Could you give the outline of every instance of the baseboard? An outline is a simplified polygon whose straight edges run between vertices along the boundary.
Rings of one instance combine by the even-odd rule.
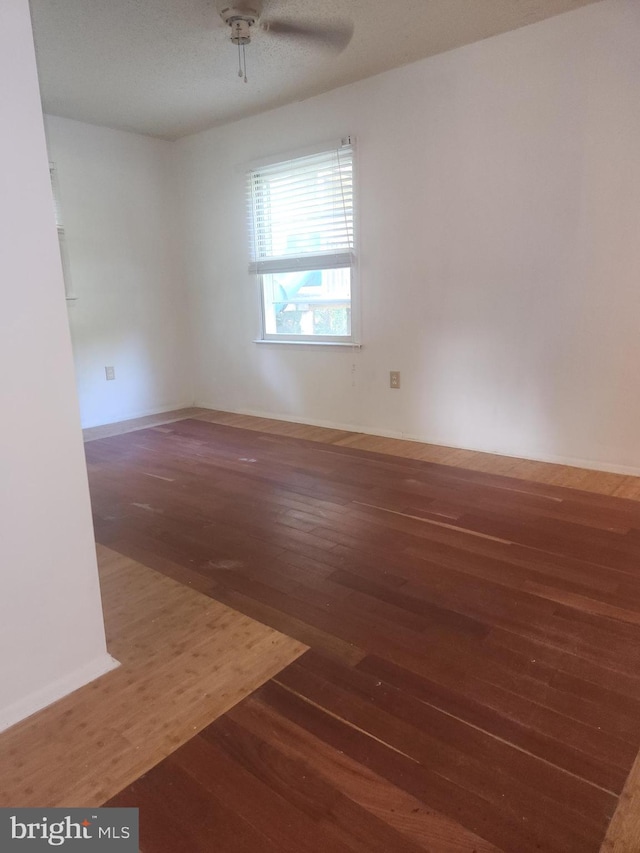
[[[5,730],[59,700],[119,666],[119,662],[106,653],[62,678],[31,694],[6,708],[0,710],[0,732]]]
[[[510,458],[565,466],[631,476],[640,476],[640,467],[623,465],[614,463],[583,459],[576,457],[548,454],[533,455],[526,453],[506,452],[497,448],[463,445],[446,442],[432,436],[421,435],[352,424],[293,416],[277,413],[247,409],[223,409],[211,403],[194,403],[196,407],[242,415],[265,418],[307,425],[341,430],[368,435],[411,441],[459,450],[498,455]]]

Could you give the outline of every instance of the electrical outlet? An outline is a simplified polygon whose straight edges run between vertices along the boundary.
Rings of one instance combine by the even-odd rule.
[[[400,389],[400,371],[390,371],[390,388],[395,389]]]
[[[106,379],[107,381],[114,380],[115,380],[115,368],[112,366],[105,366],[105,373]]]

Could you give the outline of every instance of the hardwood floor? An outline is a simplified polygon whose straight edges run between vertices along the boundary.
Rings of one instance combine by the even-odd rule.
[[[85,807],[99,805],[153,766],[307,649],[306,647],[189,588],[104,547],[97,548],[108,649],[122,666],[0,734],[0,807]]]
[[[640,477],[590,469],[436,445],[421,442],[311,426],[267,418],[248,416],[213,410],[200,410],[193,416],[200,420],[248,429],[352,447],[386,454],[517,478],[529,481],[562,486],[640,501]]]
[[[640,505],[631,500],[360,450],[339,433],[326,443],[208,423],[200,417],[91,442],[87,449],[97,540],[312,647],[310,651],[111,801],[142,807],[142,853],[170,850],[402,850],[588,853],[599,849],[640,745]]]
[[[84,441],[87,442],[102,438],[118,435],[154,426],[162,425],[176,421],[207,414],[208,410],[195,407],[186,409],[174,410],[99,426],[87,428],[83,430]]]
[[[300,438],[325,443],[341,445],[456,467],[502,475],[529,481],[563,486],[640,501],[640,477],[603,471],[442,446],[415,441],[377,436],[359,432],[313,426],[270,418],[249,416],[201,408],[189,408],[83,430],[86,442],[101,438],[190,418],[251,430]]]

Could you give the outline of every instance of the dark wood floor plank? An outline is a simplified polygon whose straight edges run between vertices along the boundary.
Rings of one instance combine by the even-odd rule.
[[[483,707],[476,704],[477,716],[469,715],[468,702],[449,691],[428,690],[434,686],[390,666],[391,678],[381,679],[383,667],[369,673],[366,659],[355,669],[342,666],[313,652],[308,652],[297,667],[289,667],[274,679],[278,683],[285,683],[289,673],[308,670],[349,691],[414,726],[422,733],[475,756],[486,765],[513,776],[520,782],[591,819],[600,810],[610,808],[612,796],[569,773],[557,773],[555,767],[546,760],[539,760],[532,751],[517,747],[517,740],[502,719],[502,726],[489,725],[489,715],[481,716]]]
[[[428,849],[476,851],[494,850],[494,845],[459,823],[456,819],[427,805],[431,788],[448,788],[460,795],[459,791],[397,753],[391,752],[378,742],[371,743],[364,733],[346,729],[338,720],[324,717],[320,711],[314,710],[303,720],[289,713],[282,713],[259,693],[232,710],[218,725],[229,735],[229,742],[235,744],[250,735],[259,744],[276,743],[279,749],[296,761],[309,764],[327,780],[361,805],[369,799],[368,785],[373,784],[377,791],[377,800],[383,804],[374,810],[390,825],[396,825],[406,835],[406,820],[401,817],[408,807],[421,830],[417,840]],[[453,813],[460,808],[459,800],[443,798]],[[481,815],[481,803],[477,811]],[[407,834],[415,837],[415,831]],[[238,725],[244,734],[239,734]],[[441,846],[435,846],[436,839]]]
[[[573,836],[570,827],[557,843],[547,835],[549,831],[541,822],[532,827],[511,809],[503,808],[496,814],[486,799],[469,788],[433,771],[430,766],[421,763],[363,732],[348,725],[339,718],[328,714],[293,693],[279,689],[277,685],[271,683],[260,691],[260,698],[278,713],[313,732],[319,737],[413,795],[423,799],[445,814],[458,820],[462,825],[507,851],[514,850],[523,851],[544,850],[583,851],[591,848],[582,836]]]
[[[261,783],[307,818],[309,832],[314,832],[321,849],[329,851],[356,850],[364,853],[368,850],[384,853],[389,849],[401,853],[420,853],[420,848],[374,814],[369,812],[347,797],[333,779],[322,774],[315,765],[315,755],[296,755],[282,746],[279,740],[272,737],[262,738],[238,725],[233,719],[226,718],[211,726],[202,733],[202,738],[226,754]],[[270,820],[279,821],[287,818],[279,813],[278,807],[273,807]],[[238,791],[244,796],[250,796],[250,789],[242,785]],[[255,820],[254,811],[249,803],[245,806]],[[225,784],[233,784],[228,777]]]
[[[503,802],[507,790],[512,809],[539,817],[547,813],[554,802],[547,797],[552,791],[549,773],[544,763],[461,721],[392,688],[361,676],[343,677],[337,686],[336,667],[330,667],[335,679],[328,681],[306,666],[288,668],[274,679],[276,683],[311,701],[354,726],[371,734],[422,764],[427,764],[435,771],[492,802]],[[587,785],[574,785],[571,801],[555,799],[554,819],[566,807],[573,805],[573,811],[580,811],[579,805]],[[592,816],[583,815],[583,821],[589,822]],[[566,795],[570,788],[566,783],[563,787]],[[608,804],[616,798],[609,795]]]
[[[504,631],[497,629],[492,631],[486,642],[486,646],[496,646],[510,651],[554,668],[557,672],[599,685],[604,688],[640,700],[640,677],[636,674],[626,673],[626,661],[616,662],[614,667],[608,662],[576,654],[573,647],[568,645],[563,648],[536,640],[513,631]],[[620,706],[609,706],[614,714]]]
[[[176,766],[193,778],[199,786],[236,813],[243,814],[248,822],[259,832],[266,836],[283,853],[339,853],[344,847],[329,834],[320,832],[319,820],[292,805],[289,798],[274,790],[274,786],[261,780],[236,759],[241,738],[237,736],[234,754],[230,756],[225,748],[229,740],[222,735],[215,737],[216,732],[213,728],[206,736],[198,736],[187,743],[167,759],[167,766]]]
[[[433,683],[476,698],[485,708],[498,712],[515,724],[512,737],[517,732],[528,735],[526,741],[517,741],[522,747],[568,771],[587,779],[609,790],[619,790],[625,778],[625,770],[622,766],[628,745],[624,742],[594,728],[582,725],[576,720],[550,710],[515,691],[523,692],[527,681],[516,673],[510,676],[507,670],[494,667],[489,676],[485,665],[481,678],[472,671],[459,671],[447,661],[435,659],[427,660],[423,655],[392,651],[384,655],[376,655]],[[613,764],[610,746],[615,750]]]
[[[250,824],[249,820],[226,807],[211,792],[206,790],[191,776],[174,764],[164,760],[145,776],[145,780],[165,809],[172,810],[181,826],[188,829],[194,840],[194,850],[200,853],[216,848],[229,853],[240,853],[247,850],[260,850],[266,853],[277,853],[278,847]]]
[[[422,677],[380,658],[367,657],[357,666],[361,671],[369,673],[380,681],[392,685],[424,702],[520,749],[525,753],[546,763],[551,777],[542,789],[547,793],[555,785],[564,791],[562,801],[570,800],[578,811],[584,810],[591,814],[598,811],[606,813],[611,801],[612,795],[594,786],[598,777],[598,762],[591,757],[555,738],[532,724],[530,718],[520,719],[516,709],[509,707],[506,702],[493,702],[485,696],[480,688],[473,689],[474,685],[466,685],[460,690],[454,682],[445,684]],[[595,780],[593,785],[585,785],[590,776]],[[557,767],[561,767],[567,772],[557,773]],[[619,784],[620,776],[615,776]]]
[[[384,511],[370,508],[362,516],[370,522],[375,519],[377,523],[399,532],[397,543],[403,545],[402,553],[407,569],[420,573],[420,561],[447,567],[522,590],[523,581],[554,584],[561,589],[565,587],[570,591],[603,593],[615,596],[622,583],[634,580],[636,576],[628,571],[570,556],[507,542],[500,542],[468,535],[463,531],[424,524],[419,520],[394,517],[390,520]],[[384,563],[401,568],[396,554],[382,553]],[[340,544],[333,549],[334,553],[350,557],[348,545]],[[364,540],[360,545],[374,557],[372,546]]]
[[[376,815],[383,821],[420,845],[445,853],[473,850],[482,853],[496,850],[491,844],[463,829],[459,825],[428,807],[422,802],[348,757],[284,718],[268,719],[267,736],[272,738],[288,755],[307,760],[310,766],[328,780],[354,802]]]
[[[172,808],[166,808],[166,803],[158,798],[157,794],[149,788],[145,779],[141,778],[104,804],[105,807],[139,808],[139,843],[140,853],[194,853],[197,849],[196,839],[188,827],[184,827],[176,818]]]
[[[359,662],[367,653],[359,646],[332,633],[300,619],[242,593],[221,585],[212,588],[209,584],[208,589],[215,598],[225,604],[277,629],[286,634],[317,649],[330,656],[334,656],[352,665]]]

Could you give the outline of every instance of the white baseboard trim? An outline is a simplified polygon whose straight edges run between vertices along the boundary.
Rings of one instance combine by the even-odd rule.
[[[197,407],[237,414],[265,418],[353,432],[376,436],[406,440],[459,450],[494,454],[511,458],[559,465],[631,476],[640,476],[640,467],[624,465],[604,461],[583,459],[576,457],[548,454],[539,454],[533,455],[525,452],[505,451],[498,448],[493,448],[455,444],[430,436],[420,435],[360,425],[313,419],[272,412],[247,409],[225,409],[208,402],[193,404]]]
[[[110,671],[120,666],[119,662],[106,653],[98,658],[83,666],[66,676],[30,694],[12,705],[0,710],[0,733],[14,725]]]
[[[108,426],[117,423],[122,423],[144,417],[171,412],[176,410],[192,408],[196,405],[192,402],[181,402],[156,408],[140,410],[133,413],[127,413],[126,416],[119,417],[115,420],[101,420],[96,422],[82,423],[80,428],[84,429],[89,429],[101,426]]]

